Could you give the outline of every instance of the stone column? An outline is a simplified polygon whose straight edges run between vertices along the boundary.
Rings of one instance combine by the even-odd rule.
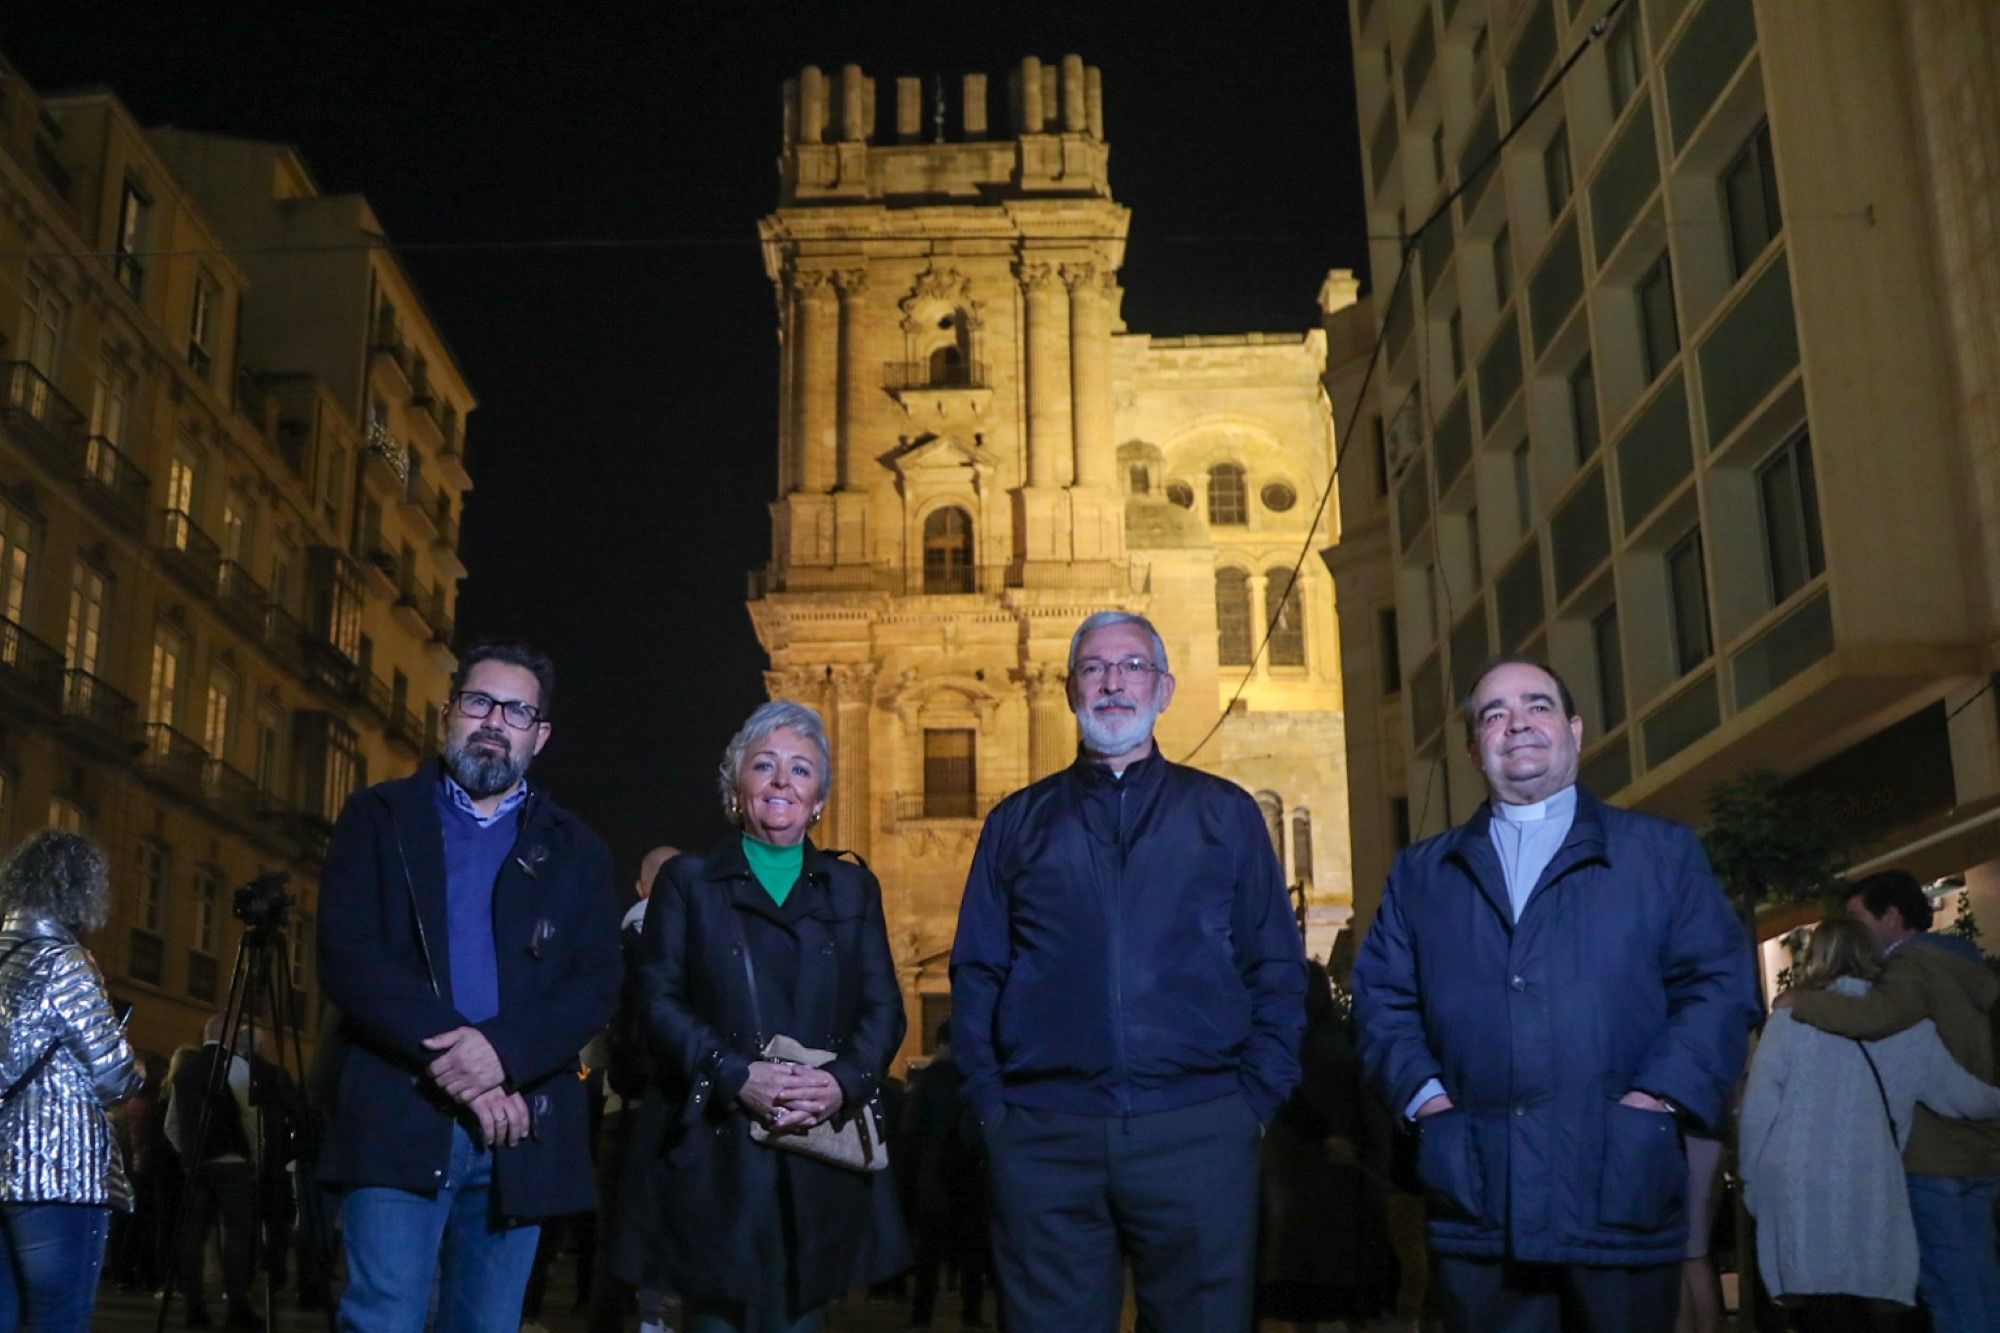
[[[827,820],[823,821],[818,839],[822,846],[851,850],[866,856],[870,853],[869,818],[873,798],[869,787],[870,759],[869,711],[872,706],[876,666],[872,663],[851,663],[833,667],[827,702],[827,717],[834,753],[835,786]]]
[[[1076,742],[1073,715],[1066,695],[1063,669],[1055,663],[1035,663],[1024,668],[1022,676],[1029,705],[1029,781],[1035,781],[1068,765],[1075,758]]]
[[[832,276],[839,300],[838,335],[837,465],[835,483],[839,489],[851,489],[860,470],[855,456],[856,442],[855,415],[867,392],[868,363],[863,352],[863,314],[867,275],[865,267],[836,270]]]
[[[793,357],[794,373],[795,446],[798,462],[794,472],[801,490],[816,493],[831,491],[836,479],[837,333],[834,291],[825,271],[800,270],[793,277],[797,346]]]
[[[1061,275],[1068,292],[1075,467],[1074,480],[1078,487],[1110,487],[1115,469],[1115,443],[1113,437],[1113,399],[1111,377],[1111,275],[1090,264],[1062,265]]]
[[[1028,485],[1039,490],[1060,486],[1059,461],[1071,453],[1067,294],[1050,264],[1019,263],[1015,272],[1025,292],[1025,317],[1028,463]]]

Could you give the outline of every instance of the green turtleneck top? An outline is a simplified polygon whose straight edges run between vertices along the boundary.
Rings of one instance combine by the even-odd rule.
[[[803,842],[787,847],[779,847],[762,842],[746,833],[742,838],[743,850],[753,874],[777,905],[783,906],[801,874],[803,859]]]

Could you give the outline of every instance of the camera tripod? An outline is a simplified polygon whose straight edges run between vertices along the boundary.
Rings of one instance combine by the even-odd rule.
[[[173,1278],[166,1283],[158,1304],[155,1333],[164,1333],[175,1290],[182,1285],[182,1258],[190,1246],[199,1256],[207,1237],[190,1235],[197,1187],[194,1179],[204,1168],[217,1104],[235,1096],[230,1077],[239,1059],[244,1060],[248,1093],[238,1111],[248,1149],[253,1254],[263,1261],[261,1314],[267,1329],[277,1328],[274,1271],[268,1260],[270,1227],[265,1187],[268,1169],[285,1167],[265,1160],[273,1142],[265,1122],[268,1112],[283,1116],[283,1141],[296,1146],[300,1125],[296,1109],[283,1096],[286,1079],[294,1091],[304,1088],[305,1071],[286,928],[292,903],[283,888],[289,877],[274,871],[235,890],[233,912],[243,925],[221,1014],[222,1033],[200,1049],[213,1052],[206,1074],[192,1142],[183,1145],[182,1157],[187,1182],[171,1231],[169,1263]],[[271,1033],[275,1048],[260,1071],[255,1031],[260,1024]],[[316,1200],[304,1171],[297,1187],[310,1212]],[[195,1289],[186,1293],[191,1305],[202,1298],[197,1276]],[[246,1033],[252,1035],[248,1053],[238,1050]],[[334,1328],[334,1315],[329,1308],[327,1326]],[[175,1114],[185,1117],[189,1108],[177,1107]],[[192,1265],[198,1275],[202,1265],[198,1257]]]

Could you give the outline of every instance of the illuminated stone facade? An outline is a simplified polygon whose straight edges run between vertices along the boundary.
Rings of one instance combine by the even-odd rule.
[[[1128,213],[1110,194],[1099,73],[1072,55],[1053,65],[1026,59],[1004,82],[966,75],[947,108],[912,78],[895,82],[893,127],[876,125],[877,86],[853,65],[830,77],[810,67],[786,87],[780,206],[761,226],[780,330],[779,477],[770,565],[754,578],[749,610],[770,659],[769,692],[820,707],[834,740],[837,780],[819,841],[861,852],[884,882],[892,938],[914,1018],[910,1051],[945,1010],[946,958],[979,821],[996,799],[1071,760],[1076,736],[1062,688],[1069,634],[1087,613],[1118,606],[1152,615],[1166,639],[1180,694],[1159,728],[1165,753],[1179,760],[1201,743],[1232,695],[1311,531],[1316,551],[1334,540],[1333,517],[1314,514],[1334,453],[1321,332],[1162,338],[1127,331],[1120,313]],[[1239,702],[1195,759],[1260,795],[1291,879],[1304,890],[1311,944],[1322,954],[1349,905],[1344,748],[1331,578],[1315,555]]]
[[[222,1002],[239,936],[230,891],[259,873],[286,871],[297,903],[289,962],[308,1040],[316,1029],[319,988],[313,956],[318,868],[334,816],[358,783],[409,771],[431,750],[449,671],[458,515],[466,489],[463,425],[474,398],[359,197],[322,195],[300,158],[285,146],[141,127],[109,91],[42,98],[0,60],[0,844],[52,825],[89,833],[110,857],[112,919],[88,940],[118,1005],[133,1005],[129,1033],[157,1070]],[[317,254],[281,253],[287,230]]]

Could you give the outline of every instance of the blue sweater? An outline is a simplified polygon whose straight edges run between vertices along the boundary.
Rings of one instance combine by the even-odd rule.
[[[467,1022],[475,1024],[498,1015],[500,1008],[498,967],[493,924],[492,904],[495,883],[518,833],[518,811],[483,826],[475,817],[458,808],[442,781],[436,791],[445,855],[449,970],[453,1005]]]

